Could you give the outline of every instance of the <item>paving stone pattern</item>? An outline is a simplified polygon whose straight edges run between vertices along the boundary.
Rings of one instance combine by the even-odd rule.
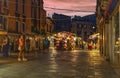
[[[18,62],[16,58],[12,59],[8,59],[8,60],[12,61],[4,64],[1,62],[0,69],[0,78],[120,78],[113,69],[108,62],[107,62],[100,56],[99,51],[96,50],[92,51],[84,51],[77,50],[75,51],[53,51],[45,53],[40,53],[37,58],[31,59],[31,57],[27,58],[30,59],[26,62]]]

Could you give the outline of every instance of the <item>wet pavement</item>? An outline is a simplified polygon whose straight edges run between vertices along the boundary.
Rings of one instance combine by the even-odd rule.
[[[29,60],[26,62],[18,62],[16,58],[15,57],[11,58],[10,57],[10,62],[8,62],[4,64],[1,63],[4,62],[0,60],[0,78],[120,78],[113,69],[108,62],[107,62],[99,55],[99,51],[97,50],[87,51],[89,50],[81,50],[67,51],[63,51],[49,50],[51,51],[42,52],[37,56],[39,57],[28,57]]]

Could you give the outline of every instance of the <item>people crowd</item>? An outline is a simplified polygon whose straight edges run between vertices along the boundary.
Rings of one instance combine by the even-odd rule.
[[[18,61],[27,61],[27,58],[25,56],[26,53],[28,53],[32,52],[33,54],[38,51],[43,50],[48,50],[50,45],[50,42],[48,38],[47,37],[41,38],[36,38],[35,36],[31,37],[26,37],[26,36],[22,34],[20,35],[19,36],[19,37],[13,41],[11,39],[10,41],[10,36],[6,35],[3,37],[2,42],[0,45],[0,52],[2,52],[4,58],[5,57],[9,57],[12,52],[17,52],[18,54]]]
[[[59,33],[55,36],[54,43],[56,44],[54,44],[57,50],[71,50],[75,49],[75,39],[74,41],[75,37],[72,33],[66,32],[61,32]]]
[[[19,38],[14,41],[11,41],[9,36],[7,35],[3,37],[3,40],[1,46],[0,44],[1,48],[1,51],[4,57],[9,57],[11,52],[18,52],[18,61],[26,61],[28,60],[25,55],[27,53],[31,53],[29,52],[35,53],[37,51],[41,52],[39,51],[41,50],[48,51],[51,44],[52,43],[54,43],[54,47],[58,50],[67,50],[82,49],[88,49],[86,50],[98,49],[97,44],[92,41],[88,42],[82,41],[81,39],[77,38],[76,37],[72,35],[68,35],[68,32],[67,34],[61,37],[62,36],[56,36],[55,35],[54,40],[49,40],[48,37],[36,38],[35,36],[29,37],[30,36],[25,37],[27,36],[21,34],[20,36],[19,34]]]

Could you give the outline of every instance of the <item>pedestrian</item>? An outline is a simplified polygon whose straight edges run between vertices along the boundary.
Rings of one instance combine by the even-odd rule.
[[[40,50],[43,50],[43,40],[44,39],[40,38]]]
[[[30,47],[31,51],[35,51],[36,49],[36,42],[35,37],[33,37],[30,42]]]
[[[9,55],[8,56],[9,49],[9,45],[10,41],[8,36],[6,35],[3,41],[2,47],[3,49],[3,55],[4,57],[8,57]]]
[[[26,40],[26,48],[29,53],[30,50],[30,41],[29,36]]]
[[[22,61],[27,61],[27,58],[26,60],[24,52],[25,48],[25,43],[23,35],[20,35],[18,42],[18,51],[19,49],[18,57],[18,61],[24,60]]]
[[[44,50],[48,50],[49,48],[50,43],[48,39],[46,38],[44,39],[43,40],[43,46]]]

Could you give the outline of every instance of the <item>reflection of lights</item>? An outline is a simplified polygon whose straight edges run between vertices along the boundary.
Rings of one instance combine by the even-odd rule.
[[[67,43],[67,40],[63,41],[66,43]]]
[[[69,36],[67,39],[70,40]]]
[[[120,41],[120,38],[118,38],[118,41]]]
[[[71,60],[73,62],[77,62],[77,60],[78,56],[74,56]]]
[[[75,42],[76,41],[76,37],[74,37]]]
[[[83,41],[83,45],[84,44],[87,42]]]
[[[32,40],[32,37],[29,37],[30,40]]]
[[[117,45],[119,45],[120,43],[120,38],[118,38],[118,40],[114,43]]]
[[[58,69],[58,65],[57,65],[55,57],[56,55],[56,50],[54,49],[53,49],[51,54],[50,52],[50,56],[51,64],[49,66],[49,68],[55,69],[53,70],[48,70],[50,71],[57,72],[56,68],[57,69]]]
[[[51,37],[46,37],[49,39]]]
[[[102,39],[104,40],[104,35]]]
[[[117,46],[119,43],[117,40],[116,42]]]

